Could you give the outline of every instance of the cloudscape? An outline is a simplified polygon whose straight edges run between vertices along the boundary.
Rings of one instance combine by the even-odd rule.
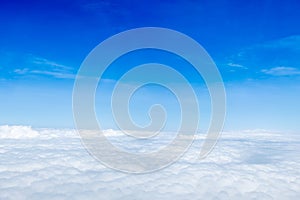
[[[75,131],[68,129],[36,129],[26,126],[0,126],[1,138],[1,165],[0,172],[1,188],[0,199],[7,199],[99,199],[151,199],[155,198],[162,199],[200,199],[204,197],[211,199],[298,199],[300,179],[299,177],[300,159],[298,152],[300,145],[299,135],[274,132],[263,130],[251,130],[240,132],[224,132],[220,141],[214,150],[204,161],[197,158],[202,136],[200,135],[188,153],[171,166],[154,173],[135,175],[119,172],[105,167],[90,156],[81,144],[80,138]],[[106,133],[114,142],[124,143],[119,133],[107,129]],[[161,144],[148,144],[150,149]],[[131,150],[139,146],[130,145]]]
[[[115,1],[111,0],[62,0],[0,1],[0,199],[192,199],[300,199],[300,124],[300,59],[300,3],[296,0],[268,0],[256,1],[221,0],[217,1],[195,0],[154,1],[142,0]]]

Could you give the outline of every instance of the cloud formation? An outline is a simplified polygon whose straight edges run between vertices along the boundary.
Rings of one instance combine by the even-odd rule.
[[[291,67],[279,66],[280,67],[276,67],[268,69],[263,69],[262,72],[269,75],[278,76],[283,76],[296,75],[300,75],[300,70],[296,68]]]
[[[227,64],[228,66],[238,68],[245,69],[249,69],[243,65],[235,63],[230,62],[230,63]]]
[[[300,68],[299,70],[300,63],[299,58],[300,35],[292,35],[290,36],[276,39],[270,41],[266,41],[252,45],[242,48],[239,52],[229,57],[228,60],[230,61],[227,65],[231,67],[247,66],[248,70],[249,76],[257,76],[257,72],[261,72],[268,75],[274,76],[297,75],[300,73]],[[293,65],[295,67],[289,67]]]
[[[23,75],[21,76],[31,75],[48,76],[61,79],[74,79],[76,75],[73,68],[53,61],[40,57],[39,57],[32,55],[27,55],[26,63],[27,67],[23,68],[16,68],[13,72],[17,75]]]
[[[164,169],[151,174],[134,175],[118,172],[105,167],[90,156],[81,144],[80,138],[74,130],[44,129],[35,129],[25,126],[0,126],[0,199],[84,199],[214,199],[298,199],[300,194],[300,158],[299,153],[300,141],[299,136],[291,133],[279,133],[262,130],[253,130],[238,132],[224,132],[216,147],[210,155],[204,160],[198,160],[197,157],[204,135],[200,135],[191,148],[179,161]],[[122,143],[120,134],[112,130],[107,130],[106,135],[116,142]],[[130,149],[130,144],[125,145]]]

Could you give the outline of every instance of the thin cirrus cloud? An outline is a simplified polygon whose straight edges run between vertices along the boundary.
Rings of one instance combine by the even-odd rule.
[[[270,41],[260,45],[259,46],[266,48],[287,48],[296,50],[300,50],[300,35],[292,35],[290,36],[281,38],[276,40]]]
[[[24,76],[28,75],[33,76],[31,75],[40,76],[48,76],[53,78],[64,79],[74,79],[76,75],[73,68],[44,58],[31,55],[29,55],[26,60],[25,63],[28,67],[22,68],[18,68],[14,70],[14,73],[18,75]]]
[[[57,63],[53,61],[48,60],[44,58],[38,57],[33,56],[32,59],[32,61],[31,62],[38,65],[44,65],[54,67],[57,69],[55,70],[71,70],[72,68],[68,66],[61,64]]]
[[[287,76],[300,75],[300,70],[296,68],[290,67],[281,66],[272,68],[268,69],[264,69],[260,71],[262,72],[269,75],[276,76]]]
[[[255,44],[242,48],[239,52],[227,58],[230,61],[227,65],[231,67],[241,68],[247,66],[250,70],[252,76],[256,76],[261,72],[268,75],[276,76],[295,75],[299,75],[300,69],[295,67],[288,67],[291,66],[300,66],[299,53],[300,39],[300,35],[291,35],[291,36],[280,38],[273,40]],[[265,66],[265,68],[261,68],[258,66]]]
[[[227,64],[228,66],[242,69],[249,69],[243,65],[235,63],[234,63],[231,62]]]
[[[74,74],[67,73],[61,72],[49,71],[33,70],[30,72],[33,74],[47,75],[51,76],[55,78],[70,79],[74,79],[76,75]]]

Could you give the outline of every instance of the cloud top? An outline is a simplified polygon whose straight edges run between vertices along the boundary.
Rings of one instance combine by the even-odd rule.
[[[3,125],[5,126],[0,126],[0,139],[20,139],[31,138],[35,138],[39,136],[39,135],[38,131],[34,130],[29,126],[13,126]]]
[[[179,161],[164,169],[153,173],[138,175],[134,175],[118,172],[105,167],[88,154],[81,144],[80,139],[75,130],[49,129],[36,129],[26,126],[0,126],[0,199],[105,199],[236,199],[298,199],[300,192],[300,158],[299,154],[300,140],[298,135],[290,133],[271,132],[264,130],[250,130],[238,132],[224,132],[216,147],[210,155],[204,160],[198,160],[197,156],[204,137],[201,133],[191,148]],[[124,138],[117,132],[109,130],[104,133],[116,143],[122,143]],[[125,140],[125,144],[119,146],[124,147],[134,150],[137,146],[130,147],[130,140]],[[145,140],[145,145],[150,145]]]

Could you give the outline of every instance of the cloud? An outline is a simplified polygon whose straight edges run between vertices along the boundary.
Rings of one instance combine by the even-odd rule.
[[[76,75],[76,74],[73,73],[73,68],[50,60],[44,58],[31,55],[27,57],[28,61],[29,66],[25,68],[18,68],[14,70],[15,74],[24,76],[29,75],[43,75],[61,79],[74,79]]]
[[[30,54],[21,54],[14,52],[7,52],[0,55],[1,59],[0,74],[0,79],[7,80],[11,80],[21,78],[27,78],[46,77],[62,79],[74,79],[76,75],[77,70],[73,67],[51,60],[45,58]]]
[[[16,69],[15,68],[14,73],[21,75],[26,74],[30,71],[29,70],[28,68],[24,68],[22,69]]]
[[[299,54],[300,48],[300,35],[290,35],[292,36],[277,39],[270,41],[266,41],[245,47],[235,54],[227,58],[231,62],[229,62],[228,66],[234,67],[238,67],[247,66],[249,69],[248,74],[253,76],[257,76],[257,72],[263,72],[267,74],[278,76],[285,75],[285,73],[290,75],[294,75],[299,73],[299,71],[292,68],[285,66],[300,66]]]
[[[69,79],[73,79],[77,76],[75,74],[65,73],[52,71],[40,70],[33,70],[29,72],[33,74],[47,75],[52,76],[56,78]]]
[[[27,126],[10,126],[6,125],[4,126],[0,126],[0,138],[3,139],[3,138],[8,139],[16,139],[27,138],[31,138],[38,137],[39,135],[38,131],[32,129],[31,127]]]
[[[278,40],[273,40],[265,43],[256,45],[256,46],[260,47],[269,48],[285,48],[289,49],[300,50],[300,35],[292,35],[287,37],[276,39]]]
[[[260,71],[262,72],[269,75],[278,76],[287,76],[296,75],[300,75],[300,70],[296,68],[290,67],[281,66],[272,68],[268,69],[264,69]]]
[[[26,126],[0,126],[0,199],[14,200],[25,199],[128,199],[256,199],[298,199],[300,192],[300,175],[299,136],[289,133],[283,133],[258,130],[235,132],[223,132],[222,136],[212,153],[205,160],[196,160],[204,135],[200,135],[186,154],[176,163],[162,170],[150,174],[134,175],[118,172],[105,167],[91,157],[83,147],[80,139],[75,130],[65,129],[36,129]],[[119,135],[119,133],[109,129],[105,134],[120,143],[124,142]],[[161,144],[144,143],[150,147]],[[123,146],[131,147],[129,143]]]
[[[57,63],[53,61],[51,61],[41,57],[32,56],[31,58],[32,60],[30,61],[34,64],[41,65],[45,65],[47,66],[56,68],[56,70],[72,70],[72,68],[68,66]]]
[[[227,65],[231,67],[239,68],[244,69],[249,69],[243,65],[235,63],[228,63]]]

